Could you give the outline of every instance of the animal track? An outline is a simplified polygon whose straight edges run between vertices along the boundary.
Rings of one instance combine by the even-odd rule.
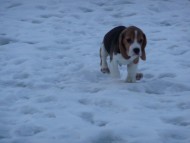
[[[114,10],[112,7],[108,7],[104,8],[104,10],[110,12]]]
[[[94,87],[96,88],[91,87],[86,89],[85,88],[86,92],[93,93],[97,93],[103,89],[99,88]]]
[[[32,136],[44,131],[45,129],[42,127],[34,125],[23,125],[21,126],[14,132],[18,135],[24,137],[28,136]]]
[[[144,74],[144,78],[149,79],[155,78],[154,77],[154,75],[150,74]]]
[[[11,5],[7,7],[8,9],[17,7],[22,5],[22,3],[15,3],[11,4]]]
[[[52,17],[63,18],[63,15],[59,14],[45,14],[47,15],[42,15],[39,17],[44,18],[51,18]]]
[[[92,140],[92,143],[126,143],[126,141],[124,141],[121,137],[116,135],[110,131],[105,131],[103,132],[102,132],[98,135],[96,136],[94,140]]]
[[[80,117],[84,120],[92,124],[94,124],[94,119],[92,118],[94,118],[92,113],[88,112],[84,112],[82,113],[81,113]]]
[[[2,45],[6,45],[11,43],[16,42],[16,40],[12,40],[14,39],[0,37],[0,47]]]
[[[132,1],[128,0],[122,0],[114,2],[115,5],[121,5],[130,4],[134,4]]]
[[[95,5],[99,6],[103,6],[107,3],[103,2],[94,2]]]
[[[41,10],[45,10],[47,7],[43,5],[38,5],[40,6],[36,6],[36,8]]]
[[[152,82],[152,84],[150,84],[150,85],[146,87],[146,92],[149,93],[162,94],[169,91],[169,92],[173,92],[173,93],[185,91],[190,91],[190,87],[187,86],[182,84],[175,83],[162,80],[157,80],[159,81]],[[172,78],[175,75],[171,75]]]
[[[186,121],[183,117],[174,117],[176,118],[164,119],[163,120],[163,121],[169,124],[172,124],[178,126],[190,126],[190,121]]]
[[[152,39],[152,41],[164,41],[168,39],[165,38],[156,38]]]
[[[160,9],[159,8],[152,5],[148,8],[148,9],[153,12],[157,12],[156,13],[160,12]]]
[[[41,112],[40,111],[33,107],[25,106],[21,108],[21,113],[24,114],[33,114]]]
[[[97,106],[103,108],[116,108],[112,101],[111,100],[107,100],[105,99],[92,101],[88,99],[81,99],[78,101],[80,104],[87,105],[92,105]]]
[[[100,126],[98,127],[103,127],[107,125],[107,122],[105,121],[95,121],[95,125]]]
[[[175,74],[171,73],[163,73],[159,75],[158,78],[175,78],[177,76]]]
[[[8,138],[10,138],[10,133],[9,129],[1,125],[0,128],[0,140]]]
[[[39,42],[33,41],[26,41],[23,43],[32,44],[30,45],[36,44]]]
[[[172,26],[172,24],[168,21],[163,21],[159,23],[161,24],[159,25],[164,26]]]
[[[129,17],[137,15],[138,14],[134,12],[132,13],[126,14],[127,17]]]
[[[86,13],[93,12],[94,10],[89,8],[83,7],[78,8],[83,12]]]
[[[13,64],[18,65],[22,64],[27,61],[27,59],[18,59],[13,62],[15,63]]]
[[[53,96],[46,96],[44,97],[39,97],[37,100],[38,103],[44,103],[55,102],[56,100],[57,99]]]
[[[80,117],[84,120],[88,122],[93,125],[100,126],[98,127],[103,127],[107,125],[107,122],[106,121],[96,120],[94,119],[94,115],[92,113],[88,112],[84,112],[82,113],[81,113]]]
[[[178,106],[179,109],[184,110],[190,109],[190,102],[182,102],[184,103],[179,103]]]
[[[178,143],[179,141],[179,143],[185,141],[186,138],[188,137],[188,133],[183,132],[185,131],[175,130],[176,129],[172,130],[168,129],[168,130],[163,131],[160,135],[164,143],[169,143],[170,141],[170,143],[174,142]],[[187,142],[183,142],[185,143]]]
[[[80,99],[78,102],[81,104],[85,105],[89,105],[91,101],[87,99]]]
[[[14,79],[21,79],[21,80],[29,78],[30,75],[27,73],[19,73],[13,76]]]
[[[180,46],[176,45],[172,45],[167,48],[169,49],[173,49],[171,50],[178,48]]]
[[[36,24],[40,24],[44,21],[38,20],[32,20],[31,23]]]
[[[47,113],[46,112],[45,117],[52,118],[56,118],[56,115],[53,113]]]
[[[146,82],[148,83],[141,85],[143,84],[137,85],[128,85],[128,90],[135,92],[144,92],[148,94],[158,94],[158,95],[167,93],[168,92],[173,93],[177,93],[186,91],[190,91],[190,87],[187,86],[182,84],[176,83],[171,82],[163,80],[164,78],[165,80],[165,77],[173,78],[176,75],[171,74],[167,75],[169,74],[164,74],[162,75],[161,73],[160,79],[154,80],[156,79],[152,79],[149,81]],[[150,77],[152,78],[151,75]]]

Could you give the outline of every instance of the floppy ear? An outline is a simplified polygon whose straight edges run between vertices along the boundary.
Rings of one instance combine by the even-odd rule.
[[[127,29],[123,30],[125,31],[122,31],[119,37],[119,49],[121,54],[125,59],[129,59],[131,57],[127,55],[127,54],[123,40],[125,36],[125,33]]]
[[[142,51],[141,59],[145,61],[146,59],[146,54],[145,49],[147,42],[146,36],[143,32],[143,38],[144,38],[141,49]]]

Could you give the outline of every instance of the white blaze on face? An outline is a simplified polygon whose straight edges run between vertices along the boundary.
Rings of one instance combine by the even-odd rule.
[[[133,43],[130,45],[129,52],[129,56],[133,56],[136,55],[134,51],[135,48],[138,48],[140,50],[139,55],[140,57],[141,53],[141,46],[138,42],[137,37],[138,33],[139,32],[135,31],[135,35]]]

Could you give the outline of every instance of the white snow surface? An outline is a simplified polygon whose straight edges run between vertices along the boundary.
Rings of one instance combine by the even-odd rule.
[[[1,0],[0,3],[0,143],[190,143],[190,35],[190,0],[82,0]],[[136,83],[128,83],[124,82],[127,72],[125,65],[120,67],[121,73],[121,79],[116,80],[100,72],[99,48],[104,35],[112,28],[119,25],[134,25],[142,29],[147,37],[147,62],[140,61],[139,67],[139,71],[144,73],[144,78]]]

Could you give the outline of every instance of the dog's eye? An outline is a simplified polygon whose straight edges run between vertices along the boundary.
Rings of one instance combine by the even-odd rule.
[[[140,39],[138,42],[141,44],[142,44],[143,40],[144,39]]]
[[[130,44],[133,42],[132,39],[128,38],[128,39],[125,40]]]

